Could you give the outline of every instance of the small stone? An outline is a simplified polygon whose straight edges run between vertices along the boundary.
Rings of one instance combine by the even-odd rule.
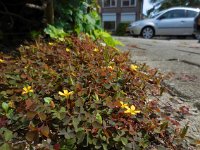
[[[195,107],[200,111],[200,102],[197,102],[192,105]]]

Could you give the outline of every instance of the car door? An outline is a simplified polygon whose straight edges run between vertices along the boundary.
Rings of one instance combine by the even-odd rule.
[[[160,16],[156,19],[156,23],[155,24],[157,33],[156,31],[157,36],[158,35],[182,35],[184,34],[185,26],[185,21],[186,11],[182,9],[177,9],[175,10],[170,10],[166,12]]]
[[[192,35],[194,31],[194,27],[193,29],[194,23],[194,19],[198,13],[197,11],[189,10],[187,10],[186,13],[186,18],[184,19],[185,23],[184,21],[185,27],[184,34],[187,35]]]

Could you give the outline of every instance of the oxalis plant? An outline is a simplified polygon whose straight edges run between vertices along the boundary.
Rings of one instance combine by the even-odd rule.
[[[0,149],[4,150],[23,149],[52,149],[56,150],[95,149],[133,150],[148,149],[154,147],[162,149],[183,149],[181,142],[186,133],[188,126],[180,129],[178,122],[168,116],[159,108],[157,97],[164,91],[161,86],[162,76],[154,69],[142,64],[136,64],[130,61],[128,52],[121,52],[115,48],[107,46],[103,46],[85,35],[82,35],[83,38],[72,37],[67,37],[63,42],[59,41],[44,42],[40,40],[35,43],[19,47],[21,55],[19,59],[3,54],[0,55],[0,126]]]

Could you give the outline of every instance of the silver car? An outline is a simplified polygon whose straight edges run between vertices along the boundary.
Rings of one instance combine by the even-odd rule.
[[[153,37],[153,36],[162,35],[167,36],[171,35],[182,36],[193,35],[194,33],[193,25],[195,16],[197,15],[200,10],[195,8],[181,7],[175,7],[160,12],[153,16],[148,19],[138,21],[134,22],[129,25],[128,30],[129,31],[131,35],[140,35],[144,38],[149,39]]]

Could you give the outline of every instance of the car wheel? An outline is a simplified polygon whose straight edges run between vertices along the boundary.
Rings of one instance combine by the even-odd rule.
[[[151,27],[147,27],[143,28],[143,29],[141,33],[142,37],[146,39],[151,39],[154,35],[154,29]]]

